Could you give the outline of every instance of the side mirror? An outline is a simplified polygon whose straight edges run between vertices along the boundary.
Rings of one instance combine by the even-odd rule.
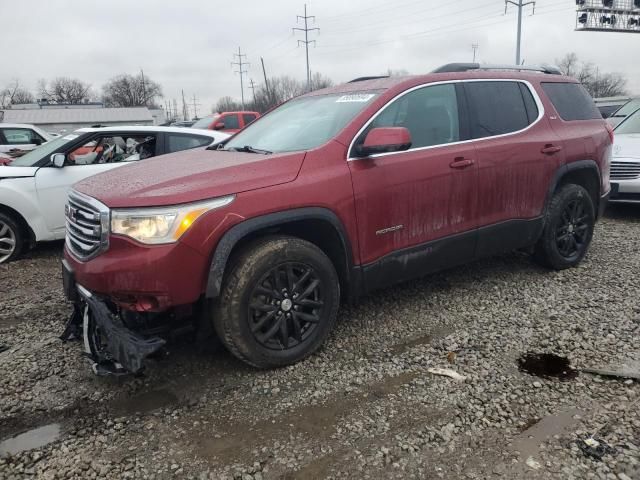
[[[52,165],[57,168],[61,168],[64,167],[66,157],[65,154],[61,153],[55,153],[57,154],[52,154],[50,158]]]
[[[213,129],[216,130],[221,130],[225,128],[225,126],[224,122],[218,122],[214,124]]]
[[[371,130],[367,135],[362,145],[356,148],[358,155],[364,157],[376,154],[409,150],[412,144],[411,135],[408,129],[404,127],[379,127]]]
[[[37,146],[40,146],[42,143],[42,139],[38,138],[33,138],[31,142]]]

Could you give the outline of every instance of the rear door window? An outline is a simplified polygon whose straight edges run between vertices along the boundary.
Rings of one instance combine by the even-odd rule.
[[[573,83],[556,83],[546,82],[542,84],[543,89],[553,104],[558,113],[563,120],[569,121],[603,119],[593,100],[587,91],[581,84]]]
[[[236,114],[229,114],[231,115],[227,115],[223,116],[221,120],[224,124],[224,128],[225,130],[230,129],[238,129],[240,128],[238,115]]]
[[[256,115],[254,114],[243,114],[244,127],[248,125],[256,119]]]
[[[6,144],[11,145],[26,145],[33,144],[37,142],[44,142],[44,139],[38,134],[34,131],[30,129],[16,128],[4,128],[3,131],[4,137]]]
[[[168,153],[176,152],[184,150],[206,146],[211,144],[214,140],[213,138],[209,137],[169,133],[171,134],[167,134],[168,142]]]
[[[464,86],[469,104],[471,137],[476,139],[506,134],[522,130],[534,122],[538,115],[537,107],[535,101],[526,87],[529,98],[525,101],[519,82],[499,81],[481,81],[479,82],[465,82]]]

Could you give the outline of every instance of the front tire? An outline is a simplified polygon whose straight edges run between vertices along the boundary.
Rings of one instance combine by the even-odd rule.
[[[586,189],[576,184],[567,184],[554,194],[546,213],[544,230],[537,244],[534,257],[542,265],[558,270],[574,267],[580,263],[586,254],[592,239],[595,222],[595,211],[592,199]]]
[[[0,264],[6,263],[12,261],[20,255],[22,251],[24,240],[22,231],[18,223],[10,216],[0,212]]]
[[[248,246],[233,262],[231,271],[225,278],[221,297],[214,315],[214,325],[219,336],[229,351],[244,362],[259,368],[273,368],[293,364],[312,354],[324,343],[336,320],[340,294],[338,277],[331,261],[318,247],[309,242],[294,237],[271,237],[259,240]]]

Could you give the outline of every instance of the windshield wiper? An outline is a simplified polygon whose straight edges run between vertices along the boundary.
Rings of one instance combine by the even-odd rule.
[[[247,145],[243,147],[232,147],[226,150],[228,150],[242,152],[259,154],[268,155],[273,153],[272,151],[256,148]]]

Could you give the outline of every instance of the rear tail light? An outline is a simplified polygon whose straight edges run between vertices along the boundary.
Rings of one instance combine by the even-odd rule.
[[[610,139],[612,144],[614,143],[614,131],[613,127],[609,124],[607,122],[606,127],[607,131],[608,131]]]

